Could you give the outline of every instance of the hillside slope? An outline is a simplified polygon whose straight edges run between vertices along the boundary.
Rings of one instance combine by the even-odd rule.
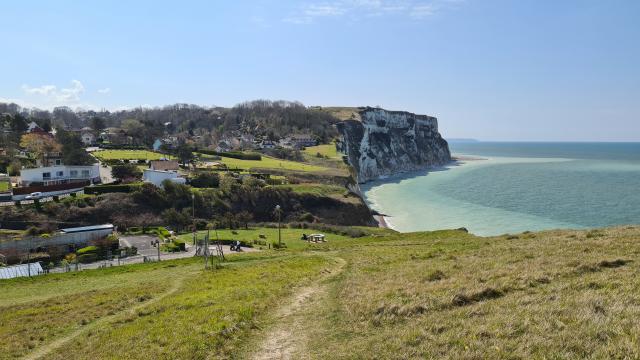
[[[459,231],[404,234],[371,229],[373,236],[356,239],[329,236],[328,244],[289,244],[292,250],[263,252],[233,256],[217,270],[203,271],[201,260],[191,259],[0,282],[0,336],[6,340],[0,346],[0,359],[42,354],[52,358],[195,358],[265,358],[278,353],[294,358],[428,358],[639,358],[640,272],[640,226],[591,231],[555,231],[488,238],[481,238]]]

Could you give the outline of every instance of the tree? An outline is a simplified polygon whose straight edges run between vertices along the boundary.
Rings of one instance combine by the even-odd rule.
[[[248,223],[252,221],[253,220],[253,216],[250,212],[246,211],[239,212],[236,216],[237,221],[243,224],[244,224],[245,229],[248,230]]]
[[[139,121],[134,119],[128,119],[122,122],[122,127],[128,136],[130,136],[136,140],[141,141],[143,133],[145,129],[143,124]]]
[[[235,216],[230,212],[226,212],[223,217],[223,220],[225,224],[230,228],[228,229],[233,229],[235,224],[236,220]]]
[[[56,138],[61,145],[63,163],[67,165],[89,165],[95,162],[94,158],[89,155],[84,148],[84,145],[79,134],[59,129],[56,134]]]
[[[178,231],[190,224],[190,215],[187,209],[184,209],[180,212],[173,208],[169,208],[162,212],[161,216],[164,222],[175,228]]]
[[[126,164],[113,166],[111,172],[113,177],[121,181],[125,182],[129,182],[133,181],[138,180],[142,177],[142,172],[135,164],[127,163]]]
[[[98,135],[104,128],[105,130],[106,125],[105,120],[100,117],[94,116],[91,120],[90,124],[96,135]]]
[[[58,142],[57,142],[51,137],[45,134],[33,133],[22,135],[20,142],[20,146],[25,149],[36,157],[40,158],[44,161],[46,154],[53,152],[58,152],[62,150],[62,148]]]
[[[178,146],[178,147],[176,151],[179,161],[184,165],[191,162],[193,159],[193,155],[191,147],[184,143],[183,143]]]

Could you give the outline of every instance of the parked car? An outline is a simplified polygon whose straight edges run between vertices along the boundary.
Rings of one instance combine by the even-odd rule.
[[[42,198],[42,192],[33,192],[26,196],[25,200],[36,200]]]

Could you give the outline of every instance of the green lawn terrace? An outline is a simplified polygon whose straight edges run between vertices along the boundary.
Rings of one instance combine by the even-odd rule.
[[[115,149],[113,150],[102,150],[96,151],[92,153],[95,157],[101,161],[120,160],[145,160],[149,161],[154,160],[159,160],[164,158],[169,159],[174,159],[174,157],[170,155],[160,153],[148,150],[125,150]]]
[[[222,156],[213,156],[200,153],[196,153],[200,162],[199,167],[204,168],[223,170],[261,172],[303,174],[315,174],[331,176],[347,176],[348,174],[345,167],[338,166],[335,160],[322,158],[315,158],[305,153],[305,158],[306,162],[300,162],[280,159],[268,156],[262,155],[260,160],[248,160]]]
[[[227,229],[209,230],[198,231],[196,234],[196,241],[203,241],[208,233],[209,235],[209,241],[240,241],[257,249],[264,250],[275,247],[273,245],[278,243],[280,231],[280,239],[285,248],[290,249],[302,249],[322,247],[324,243],[312,243],[302,240],[303,233],[307,235],[321,233],[325,235],[326,243],[333,242],[343,242],[353,239],[353,237],[345,234],[308,228],[304,229],[296,228],[289,228],[284,225],[279,229],[274,227],[268,228],[264,227],[258,228],[241,229],[231,230]],[[193,233],[187,233],[178,236],[178,239],[188,244],[193,244]],[[363,235],[373,233],[367,228],[354,228],[354,234]]]

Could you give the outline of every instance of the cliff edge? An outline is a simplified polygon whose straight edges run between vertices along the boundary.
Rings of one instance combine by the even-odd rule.
[[[354,169],[356,178],[360,184],[377,178],[381,176],[395,174],[401,172],[420,170],[430,167],[443,165],[451,161],[451,156],[447,141],[443,139],[438,130],[438,123],[435,117],[414,114],[401,111],[390,111],[378,108],[365,107],[359,109],[359,115],[335,124],[341,135],[341,139],[337,143],[338,150],[345,154],[346,160]]]

